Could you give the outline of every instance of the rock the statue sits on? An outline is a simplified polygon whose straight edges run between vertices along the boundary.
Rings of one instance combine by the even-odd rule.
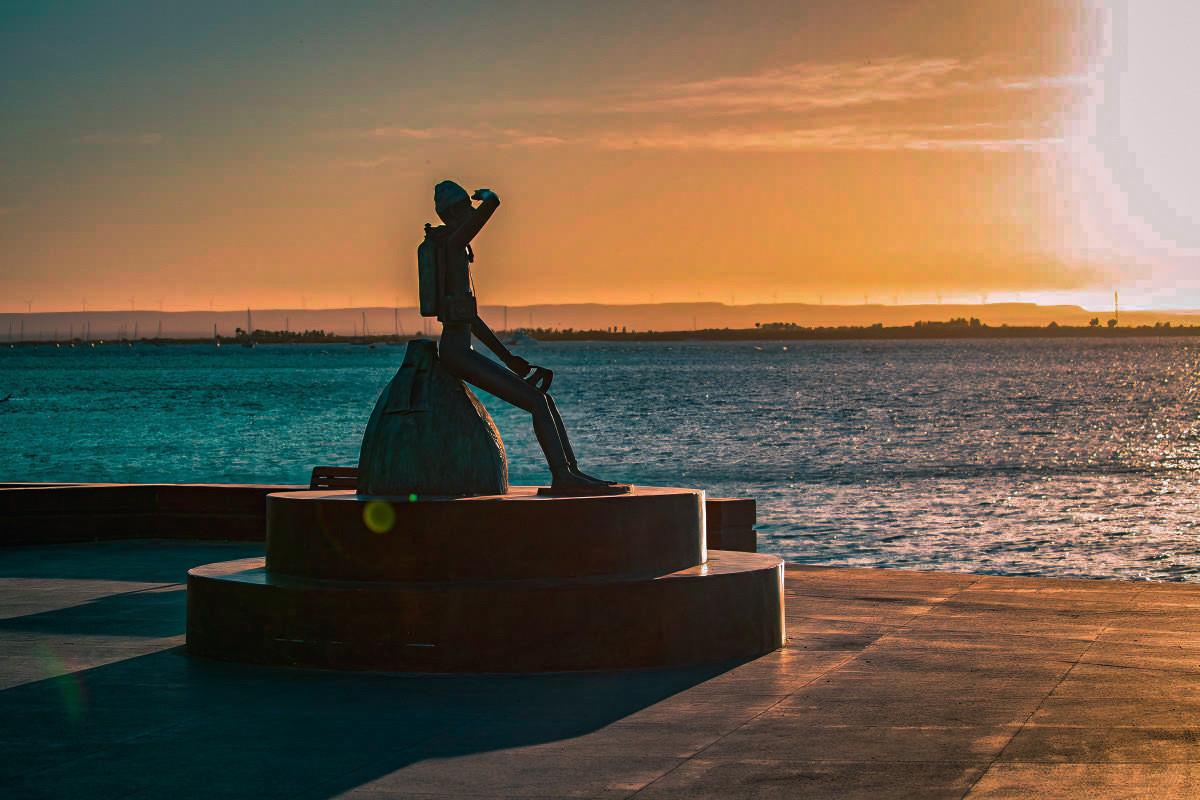
[[[426,339],[410,340],[400,370],[383,391],[368,421],[360,452],[358,493],[383,496],[430,495],[490,495],[507,493],[509,487],[507,460],[502,439],[488,412],[466,385],[439,364],[436,342]]]

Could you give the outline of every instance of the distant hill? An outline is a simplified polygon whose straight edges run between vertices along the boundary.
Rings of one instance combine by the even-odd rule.
[[[720,328],[748,328],[767,323],[791,323],[808,326],[871,325],[908,325],[918,321],[943,321],[958,317],[977,318],[987,325],[1084,325],[1097,316],[1103,325],[1111,316],[1111,311],[1091,311],[1075,305],[1042,306],[1030,303],[890,305],[820,305],[793,303],[730,305],[719,303],[664,303],[624,305],[590,304],[547,304],[523,306],[482,306],[481,315],[494,329],[544,328],[601,330],[613,327],[639,331]],[[16,340],[24,324],[26,339],[82,337],[90,325],[92,339],[133,338],[136,326],[137,337],[153,338],[161,328],[163,337],[187,338],[212,336],[214,324],[221,336],[230,337],[246,324],[246,310],[166,312],[146,311],[119,311],[0,313],[0,340]],[[415,308],[372,307],[331,309],[253,309],[252,318],[255,330],[323,330],[341,335],[436,332],[436,323],[419,316]],[[1122,311],[1121,325],[1138,325],[1168,322],[1175,324],[1200,324],[1200,311]]]

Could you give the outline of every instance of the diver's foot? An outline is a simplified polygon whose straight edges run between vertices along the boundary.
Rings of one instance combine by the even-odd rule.
[[[619,482],[605,480],[596,478],[585,473],[576,465],[573,464],[568,466],[568,471],[574,476],[584,480],[607,485],[615,485]]]
[[[626,494],[631,492],[632,488],[629,484],[615,484],[584,476],[571,473],[555,476],[551,487],[540,487],[537,494],[545,496],[594,496]]]

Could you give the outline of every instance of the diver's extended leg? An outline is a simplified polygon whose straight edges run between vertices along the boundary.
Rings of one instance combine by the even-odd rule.
[[[572,448],[561,416],[553,399],[549,394],[544,394],[545,398],[554,422],[567,459],[567,464],[569,471],[578,476],[588,480],[611,485],[615,483],[614,481],[606,481],[589,475],[583,472],[578,466],[576,457]]]
[[[573,449],[570,444],[568,436],[563,422],[561,416],[553,399],[549,394],[544,394],[545,399],[561,442],[569,465],[576,466],[576,458]]]

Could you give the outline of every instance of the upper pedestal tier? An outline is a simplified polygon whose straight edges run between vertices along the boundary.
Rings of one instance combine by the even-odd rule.
[[[513,487],[507,495],[460,498],[419,498],[369,497],[349,491],[302,491],[268,495],[266,568],[273,574],[362,581],[474,581],[656,576],[690,568],[706,561],[703,491],[685,489],[636,487],[631,494],[595,497],[538,497],[535,487]]]

